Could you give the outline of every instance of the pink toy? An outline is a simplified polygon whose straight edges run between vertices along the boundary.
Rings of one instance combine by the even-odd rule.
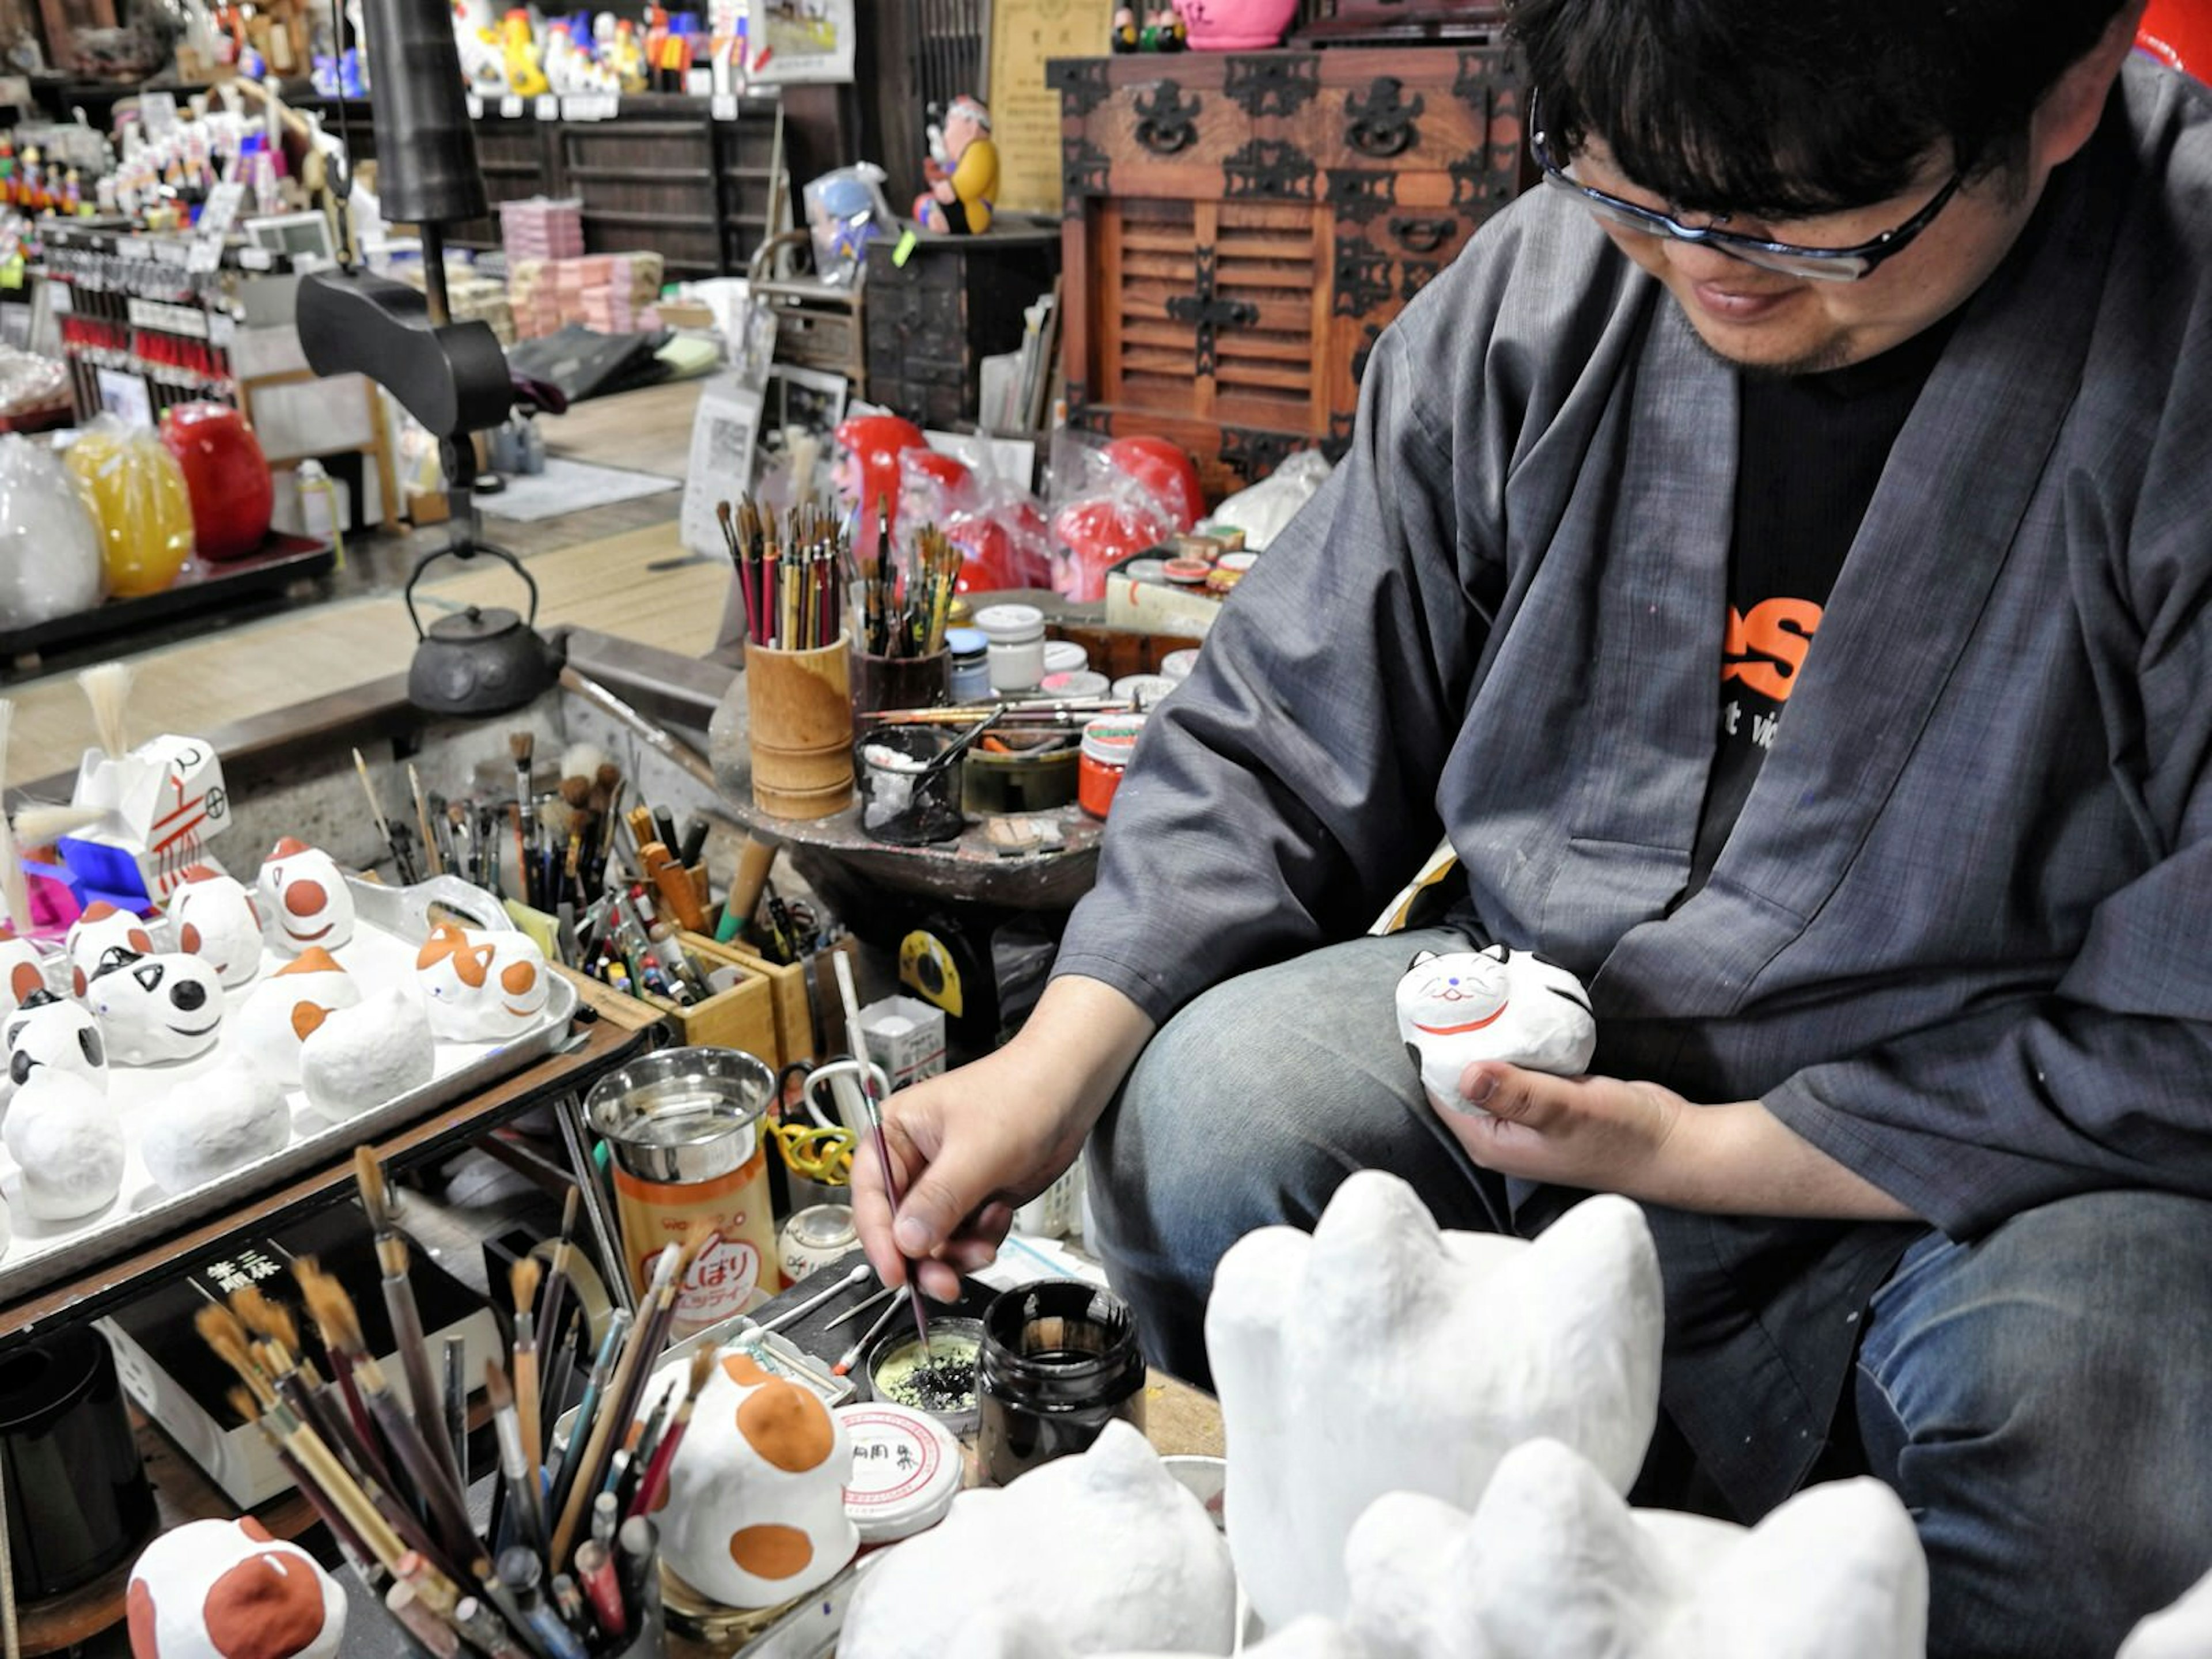
[[[1176,0],[1176,7],[1188,26],[1188,46],[1198,50],[1240,52],[1261,51],[1276,46],[1296,13],[1296,0]]]

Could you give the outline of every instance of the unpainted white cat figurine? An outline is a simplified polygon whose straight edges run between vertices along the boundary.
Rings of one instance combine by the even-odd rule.
[[[1501,943],[1479,951],[1418,954],[1399,981],[1395,996],[1399,1030],[1428,1092],[1442,1101],[1455,1101],[1466,1067],[1479,1060],[1496,1060],[1557,1075],[1577,1076],[1587,1072],[1596,1045],[1595,1022],[1587,994],[1572,973],[1529,951],[1512,951]]]
[[[2139,1623],[2119,1649],[2117,1659],[2204,1659],[2212,1655],[2212,1573],[2209,1573],[2179,1600]]]
[[[1634,1480],[1656,1423],[1662,1334],[1662,1294],[1656,1252],[1641,1209],[1627,1199],[1606,1194],[1583,1200],[1534,1241],[1439,1230],[1410,1185],[1385,1171],[1359,1170],[1343,1182],[1310,1236],[1285,1225],[1249,1233],[1224,1255],[1216,1274],[1205,1329],[1227,1442],[1227,1532],[1244,1589],[1271,1630],[1307,1613],[1340,1618],[1346,1601],[1343,1540],[1366,1506],[1388,1491],[1419,1491],[1472,1508],[1506,1452],[1533,1436],[1553,1435],[1577,1448],[1620,1492]]]
[[[1383,1496],[1358,1519],[1345,1547],[1345,1570],[1352,1590],[1345,1623],[1382,1659],[1550,1659],[1560,1654],[1632,1659],[1923,1659],[1929,1588],[1925,1559],[1910,1516],[1893,1490],[1869,1477],[1817,1486],[1801,1492],[1750,1529],[1694,1516],[1631,1509],[1606,1475],[1558,1441],[1536,1438],[1507,1454],[1472,1515],[1434,1497],[1400,1492]]]

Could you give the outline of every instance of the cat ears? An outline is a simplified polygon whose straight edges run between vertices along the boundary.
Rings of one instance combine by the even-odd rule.
[[[1501,963],[1506,963],[1510,956],[1510,946],[1501,942],[1478,949],[1472,939],[1468,939],[1466,953],[1483,956]],[[1437,958],[1439,952],[1424,950],[1417,952],[1408,963],[1406,972]]]
[[[1437,952],[1427,951],[1422,951],[1416,953],[1407,964],[1407,972],[1437,958]]]

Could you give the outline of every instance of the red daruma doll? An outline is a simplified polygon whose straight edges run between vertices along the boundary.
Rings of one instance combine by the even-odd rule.
[[[258,552],[267,535],[273,509],[273,488],[270,471],[258,441],[239,410],[211,403],[190,403],[166,410],[161,420],[161,439],[185,476],[198,556],[215,562],[240,559]]]

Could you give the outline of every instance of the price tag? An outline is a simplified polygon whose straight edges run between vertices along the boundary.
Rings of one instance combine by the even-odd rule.
[[[696,98],[710,96],[713,93],[714,79],[712,68],[692,68],[686,72],[686,91],[689,95]]]
[[[227,348],[234,342],[237,326],[235,319],[229,313],[219,312],[209,314],[209,337],[211,343]]]
[[[72,289],[70,284],[62,282],[51,282],[46,285],[50,311],[55,315],[69,315],[73,312]]]
[[[534,103],[534,118],[541,122],[556,121],[561,118],[561,103],[557,97],[550,94],[538,95]]]
[[[711,118],[717,122],[734,121],[738,118],[738,100],[735,94],[721,94],[714,95],[711,104]]]
[[[187,270],[197,273],[210,273],[220,269],[223,246],[220,240],[201,239],[194,241],[189,250],[186,264]]]
[[[567,94],[560,99],[561,118],[572,123],[583,122],[595,118],[592,108],[593,100],[587,94]]]
[[[154,254],[157,263],[181,266],[188,264],[191,257],[191,246],[184,242],[165,240],[154,243]]]
[[[483,118],[485,107],[483,101],[480,95],[471,93],[466,95],[466,107],[468,115],[472,121]]]
[[[520,119],[524,112],[524,100],[520,95],[509,94],[501,97],[499,106],[499,112],[503,118]]]

